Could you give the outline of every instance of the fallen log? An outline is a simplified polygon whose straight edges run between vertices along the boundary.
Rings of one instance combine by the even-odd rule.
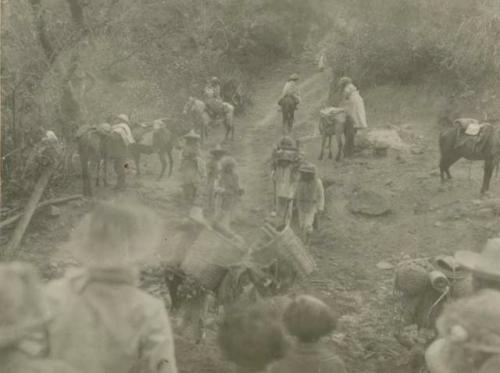
[[[63,203],[82,198],[83,196],[80,194],[76,195],[73,195],[65,197],[57,198],[44,201],[40,203],[36,206],[35,211],[40,209],[46,206],[53,205],[55,205]],[[5,221],[0,222],[0,229],[1,229],[10,225],[11,225],[20,219],[23,215],[23,213],[19,213],[17,214],[12,216],[4,220]]]

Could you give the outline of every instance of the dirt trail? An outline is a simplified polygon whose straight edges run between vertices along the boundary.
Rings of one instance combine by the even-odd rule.
[[[432,94],[432,87],[379,87],[362,93],[366,103],[369,125],[372,130],[391,128],[407,146],[403,150],[391,149],[386,158],[375,159],[368,150],[358,154],[355,158],[337,163],[332,160],[317,161],[320,140],[316,138],[318,110],[327,96],[329,79],[328,74],[306,71],[295,66],[267,72],[255,83],[254,103],[245,115],[236,119],[236,140],[225,145],[238,162],[241,182],[246,191],[233,227],[250,240],[270,210],[272,200],[269,160],[272,148],[282,133],[281,118],[277,104],[284,82],[291,71],[297,69],[302,75],[300,86],[303,100],[296,114],[294,137],[302,139],[306,158],[317,164],[321,175],[335,183],[327,190],[326,215],[313,238],[311,250],[319,265],[318,271],[294,291],[317,294],[337,308],[342,315],[338,330],[328,342],[345,357],[351,372],[406,372],[403,349],[392,338],[393,313],[392,270],[379,270],[375,265],[382,260],[395,264],[400,258],[451,253],[458,249],[479,249],[486,238],[500,233],[500,204],[494,199],[478,199],[478,192],[482,169],[478,163],[474,163],[469,181],[469,164],[463,161],[452,167],[455,181],[442,189],[436,174],[437,154],[436,137],[439,129],[431,122],[436,113],[436,103],[440,98]],[[145,174],[140,180],[129,174],[127,194],[150,205],[160,213],[165,222],[166,250],[180,220],[184,218],[186,211],[182,204],[178,178],[178,154],[172,178],[155,181],[159,166],[155,156],[144,157],[143,164]],[[51,219],[35,219],[19,256],[46,268],[51,258],[60,258],[56,253],[68,236],[74,224],[92,206],[92,201],[72,203],[62,207],[60,217]],[[374,218],[353,215],[345,206],[354,191],[364,188],[376,190],[387,197],[392,210],[389,216]],[[201,371],[209,364],[209,371],[227,371],[218,363],[207,363],[208,356],[216,351],[213,344],[196,348],[182,341],[184,372]],[[212,131],[204,150],[209,149],[224,136],[220,127]],[[492,195],[500,196],[500,183],[495,178],[492,182]],[[111,190],[99,190],[98,198],[114,198]]]

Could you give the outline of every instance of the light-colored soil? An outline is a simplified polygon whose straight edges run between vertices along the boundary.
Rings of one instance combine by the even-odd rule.
[[[329,76],[294,66],[264,73],[256,82],[253,105],[243,117],[236,118],[236,139],[226,145],[238,161],[240,176],[245,193],[233,227],[250,241],[272,206],[269,159],[272,147],[281,135],[281,119],[277,104],[284,80],[294,68],[302,72],[301,88],[303,100],[296,115],[295,137],[301,139],[306,158],[316,164],[322,177],[334,183],[327,189],[326,214],[312,240],[311,250],[319,265],[317,272],[294,289],[295,293],[306,292],[315,294],[334,306],[342,315],[338,330],[328,342],[347,362],[350,372],[407,372],[404,349],[392,338],[393,318],[392,271],[377,269],[377,262],[384,261],[395,264],[403,257],[418,257],[450,253],[460,249],[479,250],[487,238],[500,234],[500,201],[500,182],[494,175],[490,198],[480,199],[479,192],[482,170],[481,162],[470,163],[462,160],[452,168],[453,182],[441,187],[437,172],[438,159],[437,136],[439,129],[435,121],[441,100],[433,91],[433,87],[424,85],[411,87],[385,86],[361,92],[365,100],[370,129],[377,135],[391,133],[388,141],[397,145],[390,148],[386,158],[375,158],[369,149],[356,154],[355,158],[336,162],[327,158],[319,162],[320,139],[316,136],[318,113],[327,95]],[[140,180],[129,174],[127,194],[144,202],[156,209],[165,220],[166,251],[154,259],[161,261],[168,257],[169,243],[185,213],[180,196],[177,166],[171,178],[156,182],[155,175],[160,166],[154,156],[144,157],[145,174]],[[19,257],[38,263],[44,270],[53,258],[61,258],[61,248],[75,222],[91,207],[92,201],[74,202],[61,207],[61,217],[50,220],[42,217],[35,218]],[[214,344],[212,331],[204,346],[194,347],[188,340],[179,340],[178,354],[181,372],[228,372],[228,364],[222,363]],[[365,189],[383,194],[389,201],[392,213],[379,217],[367,217],[352,214],[345,206],[353,193]],[[223,137],[221,128],[212,131],[206,150]],[[112,191],[100,189],[98,198],[113,198]]]

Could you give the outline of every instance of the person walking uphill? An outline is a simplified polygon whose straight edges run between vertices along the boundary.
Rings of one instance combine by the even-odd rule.
[[[231,157],[225,157],[221,162],[221,172],[220,177],[216,185],[215,194],[216,192],[216,211],[215,218],[216,224],[225,230],[231,232],[230,223],[231,225],[232,216],[236,208],[236,206],[244,190],[240,186],[239,181],[239,177],[236,171],[236,161]]]
[[[299,78],[298,74],[292,74],[289,78],[284,87],[282,92],[282,96],[278,103],[281,108],[282,114],[282,121],[284,133],[289,133],[292,129],[294,121],[294,114],[297,107],[301,100],[299,89],[297,83]]]
[[[162,240],[161,219],[150,210],[142,206],[128,203],[107,203],[98,204],[81,222],[74,232],[67,248],[84,267],[68,271],[63,278],[47,284],[46,294],[53,319],[48,325],[49,356],[68,362],[82,373],[114,373],[122,372],[145,373],[177,373],[172,332],[169,319],[163,302],[137,288],[138,274],[136,266],[140,261],[151,257]]]
[[[341,105],[348,113],[354,121],[354,130],[364,129],[368,128],[365,108],[364,101],[359,92],[357,88],[349,77],[342,77],[339,81],[339,87],[341,94]]]
[[[181,173],[181,183],[185,201],[190,207],[190,216],[197,220],[203,219],[203,214],[202,210],[204,199],[204,187],[206,184],[206,173],[205,164],[200,153],[200,143],[201,137],[192,130],[188,134],[184,136],[185,144],[182,154],[180,169]]]
[[[5,373],[78,373],[71,366],[61,361],[41,358],[46,351],[46,344],[43,338],[45,325],[49,320],[49,314],[43,301],[41,281],[36,270],[32,265],[14,262],[14,263],[0,263],[0,372]]]
[[[211,156],[207,163],[207,210],[209,214],[213,214],[214,210],[214,205],[215,189],[216,183],[220,177],[221,169],[221,161],[222,157],[226,154],[226,150],[221,147],[218,143],[215,148],[211,149],[210,152]]]

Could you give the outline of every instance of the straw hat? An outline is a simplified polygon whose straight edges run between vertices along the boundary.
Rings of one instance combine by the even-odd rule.
[[[316,166],[310,163],[303,163],[299,168],[299,172],[304,173],[315,174],[316,172]]]
[[[162,239],[162,233],[161,219],[150,209],[138,204],[127,201],[99,203],[81,222],[73,234],[67,248],[82,265],[94,268],[127,267],[147,258],[150,259],[160,244]]]
[[[214,155],[222,155],[227,153],[227,151],[226,150],[222,148],[220,144],[217,144],[214,148],[210,150],[210,153]]]
[[[496,280],[500,280],[500,237],[488,240],[482,252],[478,253],[469,251],[460,251],[456,252],[455,257],[458,263],[470,270],[477,276]]]
[[[121,114],[116,117],[126,123],[129,123],[129,117],[125,114]]]
[[[199,141],[201,138],[193,129],[185,135],[183,137],[188,140],[195,140]]]
[[[299,80],[299,75],[296,73],[294,73],[290,75],[288,80],[295,81]]]
[[[42,326],[48,319],[48,313],[43,302],[42,293],[39,276],[35,267],[26,263],[11,262],[13,263],[0,263],[0,349],[14,344]]]
[[[343,87],[347,85],[352,83],[352,79],[348,77],[343,77],[339,79],[338,85],[341,87]]]

